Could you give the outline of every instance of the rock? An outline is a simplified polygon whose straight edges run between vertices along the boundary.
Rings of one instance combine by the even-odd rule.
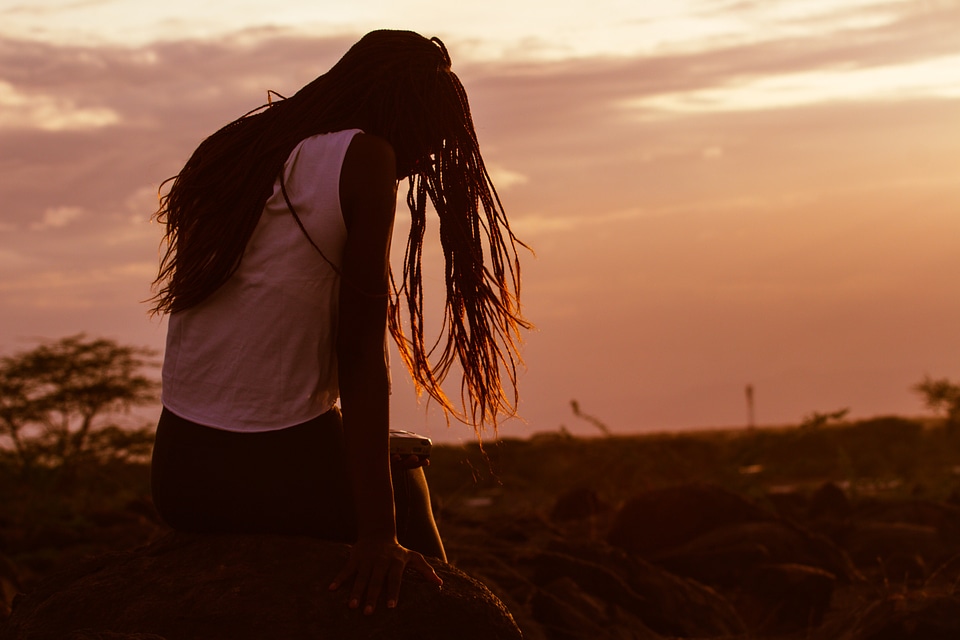
[[[508,543],[512,547],[522,543],[533,543],[538,536],[545,535],[560,535],[558,531],[538,513],[524,513],[522,514],[512,514],[507,517],[490,517],[484,522],[473,525],[482,527],[492,538]]]
[[[561,577],[547,583],[534,596],[531,603],[534,614],[544,628],[549,630],[552,640],[580,640],[586,638],[593,640],[661,640],[661,636],[651,630],[635,617],[626,614],[618,607],[587,593],[571,578]]]
[[[5,555],[0,552],[0,620],[4,620],[11,612],[11,605],[16,595],[22,587],[22,583],[19,570],[15,563]]]
[[[601,499],[595,490],[583,486],[566,492],[558,497],[550,513],[550,519],[555,522],[566,522],[574,520],[580,520],[596,516],[610,509],[609,505]]]
[[[862,580],[848,556],[828,539],[785,522],[767,521],[738,523],[716,528],[682,545],[651,556],[650,561],[674,573],[716,586],[735,586],[741,583],[754,567],[765,564],[801,564],[819,568],[841,578],[845,582]]]
[[[492,640],[519,640],[521,636],[509,612],[488,589],[459,570],[438,561],[431,563],[445,582],[441,590],[408,569],[397,608],[389,610],[381,603],[375,615],[365,616],[346,605],[350,593],[346,586],[333,593],[326,588],[347,557],[348,546],[306,537],[168,534],[148,545],[132,551],[99,556],[45,580],[35,591],[16,600],[11,617],[0,628],[0,637],[11,640],[58,638],[165,638],[169,640],[188,638],[236,640],[272,638],[350,640],[356,638]]]
[[[820,625],[829,606],[836,582],[834,575],[821,569],[798,564],[772,564],[755,567],[746,578],[744,586],[755,606],[756,615],[752,616],[755,628],[762,634],[785,634],[811,630]]]
[[[533,617],[529,603],[535,596],[537,588],[533,583],[528,583],[517,589],[515,576],[513,582],[514,589],[508,589],[500,584],[487,573],[471,569],[470,574],[476,577],[498,597],[511,613],[522,635],[524,640],[551,640],[537,620]],[[496,559],[488,556],[485,560],[496,562]],[[517,600],[518,595],[524,599]]]
[[[957,506],[925,500],[909,499],[911,500],[890,500],[878,501],[859,510],[857,514],[858,519],[880,522],[900,522],[934,527],[946,538],[955,538],[960,537],[960,510]]]
[[[66,640],[167,640],[155,634],[143,633],[135,633],[129,634],[125,633],[103,632],[97,632],[86,630],[82,630],[73,633],[66,638]]]
[[[960,507],[960,489],[954,488],[951,492],[946,500],[946,503],[951,506]]]
[[[663,549],[680,545],[717,528],[735,523],[751,522],[771,520],[773,515],[742,497],[713,485],[691,484],[651,491],[638,495],[625,504],[617,515],[608,537],[609,543],[645,557]]]
[[[840,544],[846,547],[859,565],[879,570],[884,577],[891,580],[920,579],[941,573],[941,564],[960,555],[960,508],[948,504],[916,499],[896,500],[874,501],[858,510],[855,516],[832,535]]]
[[[755,566],[772,561],[768,550],[758,543],[745,540],[732,545],[717,547],[699,545],[699,539],[678,549],[669,551],[667,555],[650,559],[658,565],[674,574],[715,587],[733,587],[741,583],[746,572]]]
[[[960,599],[949,591],[939,592],[922,591],[905,593],[889,594],[866,606],[862,611],[853,613],[854,626],[841,637],[851,640],[956,640],[960,635]]]
[[[806,519],[809,508],[809,497],[801,491],[794,489],[786,490],[769,491],[765,496],[766,502],[770,504],[779,516],[795,521],[801,521]]]
[[[926,571],[925,567],[938,565],[951,555],[951,548],[946,545],[936,527],[899,522],[851,522],[839,541],[859,568],[880,568],[889,579],[898,581],[907,578],[924,578]]]
[[[839,486],[832,482],[825,482],[811,496],[808,513],[808,517],[812,519],[819,519],[842,520],[853,514],[853,507],[845,492]]]
[[[712,589],[676,576],[612,547],[581,547],[554,545],[555,551],[543,551],[529,560],[534,572],[533,581],[542,587],[563,578],[570,579],[584,592],[641,621],[645,627],[665,636],[674,637],[713,637],[730,635],[744,631],[742,623],[730,604]]]

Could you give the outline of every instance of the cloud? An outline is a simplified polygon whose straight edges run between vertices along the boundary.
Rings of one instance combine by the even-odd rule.
[[[71,2],[62,2],[54,6],[37,3],[30,4],[24,3],[7,7],[1,12],[5,15],[31,15],[43,17],[57,14],[64,11],[109,5],[112,0],[75,0]]]
[[[81,216],[85,211],[80,207],[62,206],[47,209],[44,213],[41,221],[33,223],[30,228],[36,231],[42,231],[47,229],[64,227]]]
[[[693,203],[765,199],[762,184],[781,185],[778,162],[768,150],[803,153],[829,129],[837,145],[876,150],[878,143],[908,149],[917,129],[946,121],[950,108],[925,86],[955,86],[940,76],[899,76],[910,103],[886,110],[871,99],[841,109],[830,104],[831,94],[814,94],[831,72],[841,90],[844,78],[874,76],[874,86],[883,86],[892,69],[927,68],[936,74],[953,69],[936,65],[957,49],[954,29],[960,4],[950,2],[928,12],[896,6],[902,12],[887,22],[850,30],[845,38],[794,37],[754,43],[716,44],[708,51],[532,63],[511,61],[454,63],[467,88],[485,157],[518,227],[530,233],[551,232],[600,217],[611,225],[623,211],[673,211]],[[67,203],[85,212],[81,222],[68,225],[72,238],[98,248],[114,241],[111,251],[155,251],[160,230],[145,223],[156,207],[156,190],[164,179],[176,173],[198,142],[222,125],[265,100],[268,87],[288,95],[327,68],[351,45],[352,37],[310,38],[258,32],[257,38],[243,33],[218,41],[167,42],[141,47],[58,46],[14,40],[0,40],[0,82],[17,96],[41,96],[51,104],[112,113],[117,120],[108,126],[53,130],[27,126],[0,129],[3,218],[10,244],[24,241],[9,229],[43,225],[52,233],[58,230],[44,216]],[[738,116],[734,108],[759,94],[788,96],[778,110],[760,109]],[[637,109],[663,109],[663,102],[683,112],[674,123],[637,120]],[[117,241],[132,227],[133,245],[125,250]],[[704,97],[715,100],[706,108],[690,108]],[[130,225],[131,218],[142,220],[142,226]],[[756,184],[743,184],[749,174]]]
[[[361,0],[333,4],[294,0],[277,9],[257,0],[211,0],[202,4],[188,0],[168,0],[164,3],[37,1],[35,7],[26,5],[1,13],[0,33],[54,42],[145,43],[180,40],[217,40],[243,29],[249,36],[272,29],[276,33],[326,36],[337,30],[360,34],[370,29],[409,25],[409,16],[416,15],[418,28],[425,34],[439,35],[455,47],[457,56],[491,60],[547,60],[715,49],[718,43],[730,44],[778,40],[791,36],[828,35],[853,27],[876,26],[899,18],[915,0],[819,0],[719,3],[702,0],[658,0],[638,3],[627,0],[596,0],[587,7],[579,3],[558,3],[547,0],[490,0],[482,5],[463,3],[438,4],[435,0],[408,0],[398,3],[385,3],[380,0]]]
[[[140,261],[102,266],[82,265],[76,268],[43,268],[17,280],[0,283],[0,301],[5,307],[18,309],[19,313],[40,309],[53,313],[79,309],[103,309],[108,305],[134,307],[148,296],[147,284],[155,276],[155,267],[152,262]]]
[[[886,20],[818,35],[810,33],[744,43],[718,43],[697,51],[621,58],[599,58],[536,64],[526,63],[478,66],[481,85],[491,96],[512,95],[513,99],[500,102],[495,108],[499,117],[552,126],[558,122],[593,115],[592,126],[598,117],[616,117],[617,105],[630,104],[658,109],[727,110],[734,104],[754,104],[759,108],[829,102],[836,99],[888,97],[894,91],[898,96],[953,95],[947,87],[956,87],[958,45],[954,26],[960,22],[960,2],[932,4],[904,3],[889,5],[898,11]]]
[[[78,107],[72,100],[39,94],[31,94],[18,90],[8,82],[0,81],[0,129],[37,129],[45,131],[82,130],[109,126],[119,122],[119,115],[111,109]]]
[[[497,164],[492,164],[487,168],[492,180],[497,189],[502,191],[511,188],[512,186],[525,184],[529,182],[529,178],[525,175],[516,171],[511,170]]]
[[[655,95],[626,101],[625,107],[649,114],[651,110],[658,113],[666,112],[672,114],[742,110],[748,111],[820,104],[825,102],[915,99],[928,97],[953,99],[960,98],[960,86],[956,81],[960,76],[960,54],[894,66],[819,70],[735,80],[721,86]]]
[[[711,149],[722,149],[725,162],[737,152],[736,132],[750,123],[727,123],[725,132],[702,118],[745,105],[818,108],[848,86],[848,78],[870,78],[871,98],[886,85],[895,69],[927,69],[929,75],[900,74],[897,79],[907,99],[938,97],[932,88],[956,86],[944,80],[953,70],[936,62],[957,59],[954,25],[960,18],[960,2],[932,4],[929,10],[914,9],[914,3],[892,5],[899,12],[888,22],[853,29],[843,38],[796,37],[755,43],[713,46],[707,51],[614,58],[596,58],[538,63],[502,61],[455,64],[470,93],[480,139],[499,186],[510,189],[510,200],[526,201],[536,190],[564,186],[576,172],[602,167],[609,176],[618,178],[633,165],[719,157]],[[156,207],[151,191],[177,171],[196,144],[216,128],[264,101],[268,87],[288,95],[331,65],[352,42],[353,37],[313,38],[285,36],[280,30],[254,30],[217,41],[165,42],[142,47],[57,46],[16,40],[0,40],[0,91],[15,97],[0,103],[0,119],[21,124],[0,129],[0,139],[6,151],[2,159],[4,223],[30,226],[47,211],[69,201],[91,213],[84,221],[92,233],[99,233],[98,223],[117,212],[136,213],[126,201],[135,188],[144,192],[136,199],[145,219]],[[37,126],[44,120],[22,105],[26,96],[60,109],[61,121],[73,124],[58,130]],[[684,114],[687,132],[673,126],[636,121],[636,114],[669,108]],[[627,188],[624,197],[634,199],[636,191]],[[826,83],[834,87],[834,93],[823,92]]]

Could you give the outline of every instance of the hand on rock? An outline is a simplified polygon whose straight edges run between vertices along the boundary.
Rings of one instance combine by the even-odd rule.
[[[339,589],[342,584],[352,576],[354,580],[348,605],[351,608],[358,608],[363,600],[363,613],[368,616],[374,612],[381,592],[384,592],[388,609],[397,606],[402,576],[405,568],[408,564],[425,578],[438,586],[442,586],[442,581],[427,561],[420,553],[406,549],[394,539],[359,539],[352,547],[350,557],[347,563],[334,579],[329,588],[332,591]]]

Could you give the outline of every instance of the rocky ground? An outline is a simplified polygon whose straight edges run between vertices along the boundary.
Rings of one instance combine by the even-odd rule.
[[[904,422],[867,447],[857,434],[792,432],[779,438],[764,433],[751,440],[712,437],[650,441],[633,451],[634,441],[586,443],[564,438],[510,444],[478,458],[475,451],[437,450],[430,472],[440,524],[452,565],[481,581],[507,605],[527,640],[651,638],[767,638],[825,640],[952,639],[960,638],[960,509],[950,489],[960,457],[947,444]],[[91,504],[11,510],[0,516],[0,618],[23,616],[31,595],[52,588],[42,580],[103,551],[132,548],[165,535],[146,497],[142,468],[124,482],[123,502],[110,508]],[[798,459],[796,469],[777,458],[781,451]],[[23,521],[27,513],[46,513],[41,523]],[[521,452],[523,473],[505,451]],[[829,464],[811,458],[820,449]]]
[[[932,640],[960,637],[960,598],[955,594],[960,572],[960,507],[921,499],[851,501],[837,485],[829,483],[811,493],[771,494],[769,502],[759,503],[710,484],[682,485],[641,493],[618,509],[609,508],[589,489],[575,490],[560,496],[550,513],[481,518],[465,514],[449,519],[446,527],[452,561],[483,581],[507,603],[527,638],[790,638],[872,640],[910,638]]]

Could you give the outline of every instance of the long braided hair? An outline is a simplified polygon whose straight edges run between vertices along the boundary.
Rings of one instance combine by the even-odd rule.
[[[358,128],[386,139],[395,149],[398,180],[407,180],[407,203],[412,219],[399,288],[391,272],[389,327],[419,393],[424,390],[449,414],[473,426],[479,438],[484,425],[496,428],[499,417],[516,413],[520,330],[531,327],[519,311],[520,267],[516,247],[525,246],[511,231],[497,192],[483,163],[464,88],[450,68],[450,58],[443,43],[408,31],[369,32],[332,68],[290,97],[269,103],[228,124],[201,143],[161,199],[155,218],[165,226],[164,249],[154,287],[152,314],[174,313],[196,306],[223,285],[238,268],[244,250],[288,155],[300,141],[315,134]],[[441,337],[428,349],[424,336],[421,260],[428,198],[440,220],[440,239],[445,261],[446,298]],[[461,409],[450,400],[440,385],[455,364],[462,370]]]

